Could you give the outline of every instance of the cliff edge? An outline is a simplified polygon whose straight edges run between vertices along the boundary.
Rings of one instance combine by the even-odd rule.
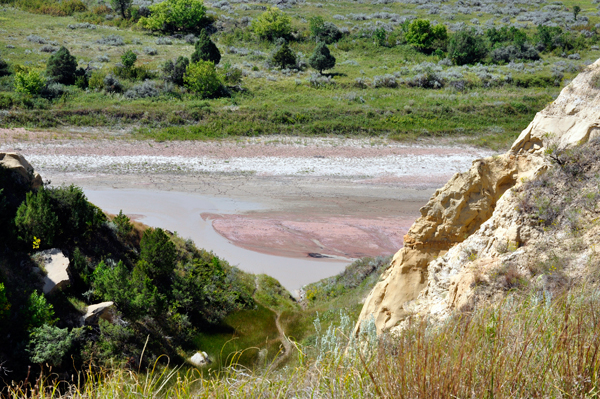
[[[592,141],[600,136],[600,59],[581,73],[562,91],[557,99],[538,114],[505,154],[476,160],[467,172],[457,174],[442,188],[438,190],[421,210],[421,214],[404,237],[404,247],[396,253],[390,266],[367,297],[356,327],[357,332],[363,321],[374,317],[378,332],[393,331],[400,328],[413,315],[426,315],[444,319],[452,310],[468,308],[483,299],[490,300],[506,290],[507,272],[511,275],[510,279],[532,279],[543,275],[532,266],[533,259],[545,259],[535,244],[543,238],[546,242],[560,236],[559,229],[550,228],[564,222],[561,212],[567,212],[577,201],[567,204],[554,214],[553,225],[548,225],[549,218],[541,219],[540,197],[551,202],[545,206],[551,208],[557,200],[551,197],[569,184],[569,172],[563,170],[564,162],[577,162],[583,155],[568,158],[565,149]],[[540,178],[554,188],[536,194],[535,198],[528,194],[538,189]],[[548,181],[549,172],[557,168],[563,171]],[[549,278],[537,278],[536,282],[547,288]],[[586,189],[582,185],[574,195],[583,195]],[[592,161],[583,172],[583,176],[592,169]],[[503,284],[497,284],[498,276],[502,276]],[[587,161],[593,156],[586,153]]]

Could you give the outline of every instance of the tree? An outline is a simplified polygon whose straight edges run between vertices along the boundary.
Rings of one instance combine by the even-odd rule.
[[[0,77],[10,75],[11,73],[10,69],[9,68],[9,64],[5,61],[1,59],[0,60]]]
[[[132,4],[132,0],[111,0],[111,5],[114,10],[121,14],[122,18],[125,19],[127,18],[127,13],[129,9],[130,9]]]
[[[314,16],[316,17],[311,17],[309,21],[309,26],[311,33],[314,38],[318,40],[318,39],[322,32],[324,27],[325,22],[323,18],[319,16]]]
[[[28,330],[32,330],[46,324],[50,324],[54,323],[54,310],[52,305],[48,303],[44,295],[33,291],[28,300],[24,313],[24,321]]]
[[[573,8],[573,10],[574,20],[577,21],[577,17],[578,15],[581,11],[581,7],[577,5],[576,4]]]
[[[276,50],[271,59],[272,64],[279,67],[283,69],[296,66],[296,57],[286,41],[284,40],[282,44]]]
[[[200,61],[211,61],[214,65],[218,65],[220,61],[221,57],[220,51],[214,43],[210,38],[206,32],[206,30],[202,30],[195,44],[195,50],[191,56],[191,62],[196,63]]]
[[[121,57],[121,61],[123,65],[126,69],[131,69],[134,67],[135,63],[137,60],[137,55],[131,50],[127,50]]]
[[[180,86],[184,86],[184,76],[186,72],[187,68],[190,63],[189,59],[187,57],[179,56],[175,62],[170,60],[166,61],[163,67],[163,76],[165,81],[171,82]]]
[[[327,69],[331,69],[335,66],[336,60],[334,56],[330,52],[328,48],[325,43],[321,42],[317,44],[317,45],[312,55],[309,59],[309,65],[316,70],[318,70],[321,75],[322,71]]]
[[[46,70],[48,76],[56,82],[67,85],[71,85],[75,83],[77,67],[77,61],[75,57],[71,55],[68,49],[63,46],[60,49],[49,57]]]
[[[15,218],[16,229],[20,239],[27,245],[31,245],[35,237],[40,238],[42,247],[50,248],[54,244],[54,240],[59,228],[59,219],[52,209],[50,197],[46,189],[42,188],[36,194],[32,192],[27,192],[26,199],[19,207]]]
[[[277,7],[269,7],[266,11],[257,17],[252,23],[252,28],[259,37],[272,41],[278,38],[287,38],[291,33],[291,18]]]
[[[448,36],[446,27],[440,24],[432,26],[429,20],[419,19],[412,21],[405,36],[407,43],[420,50],[420,51],[429,52],[433,50],[434,44],[436,42],[444,42]]]
[[[175,264],[175,247],[173,243],[164,231],[159,228],[154,229],[147,229],[144,233],[140,242],[140,260],[147,263],[147,268],[146,273],[151,279],[163,278],[169,275],[174,270]]]
[[[189,64],[186,70],[186,72],[183,78],[184,84],[188,89],[202,97],[207,98],[215,96],[221,87],[222,85],[221,81],[212,62],[208,61],[200,61],[198,62]]]
[[[448,49],[448,57],[458,65],[473,64],[479,62],[485,58],[488,52],[484,39],[473,29],[469,30],[463,30],[455,33],[450,39]]]
[[[167,0],[150,6],[151,15],[148,17],[141,17],[138,23],[142,28],[154,31],[169,32],[195,32],[207,25],[210,21],[206,16],[206,9],[202,0]]]

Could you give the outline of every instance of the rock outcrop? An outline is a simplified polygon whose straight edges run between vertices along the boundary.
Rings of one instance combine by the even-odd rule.
[[[68,272],[69,260],[60,249],[55,248],[38,252],[34,255],[34,259],[45,269],[46,273],[43,277],[44,283],[43,290],[44,294],[50,294],[62,289],[70,284],[70,278]]]
[[[441,189],[437,191],[421,211],[421,216],[404,236],[404,247],[397,252],[390,266],[366,299],[356,328],[358,332],[363,321],[374,318],[378,332],[399,329],[408,315],[423,314],[445,317],[451,310],[466,306],[473,293],[472,289],[479,275],[497,266],[499,259],[499,247],[512,245],[516,248],[535,237],[536,231],[523,223],[516,210],[513,189],[550,167],[543,153],[550,143],[559,147],[583,143],[600,136],[600,87],[597,82],[600,75],[600,61],[597,61],[564,88],[557,99],[537,115],[506,154],[474,161],[470,171],[457,174]]]
[[[115,308],[113,301],[104,302],[88,306],[86,313],[82,318],[82,325],[97,325],[100,319],[106,320],[112,322],[113,320]]]
[[[0,166],[10,171],[15,172],[15,176],[19,179],[21,184],[25,184],[34,189],[39,188],[42,184],[42,179],[39,173],[35,172],[33,167],[25,159],[22,155],[16,153],[4,152],[0,152]]]

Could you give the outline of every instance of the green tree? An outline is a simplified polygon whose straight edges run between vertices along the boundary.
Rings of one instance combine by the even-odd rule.
[[[194,32],[206,26],[209,21],[206,17],[206,9],[202,0],[167,0],[150,6],[151,15],[148,17],[141,17],[138,23],[142,28],[154,31],[169,32]]]
[[[62,45],[60,49],[49,57],[46,70],[47,76],[56,82],[67,85],[71,85],[75,83],[77,67],[77,61],[75,57],[70,54],[69,50]]]
[[[254,31],[260,38],[272,41],[278,38],[287,38],[291,33],[291,18],[277,7],[269,7],[266,11],[257,17],[252,23],[252,28]]]
[[[206,30],[202,30],[195,44],[195,50],[191,56],[191,62],[196,63],[200,61],[211,61],[214,65],[218,65],[220,61],[221,57],[220,51],[214,43],[210,38],[206,32]]]
[[[189,64],[183,79],[184,81],[184,85],[191,91],[204,98],[214,97],[218,92],[222,85],[221,81],[212,62],[208,61],[200,61],[198,62]]]
[[[576,4],[573,8],[573,13],[575,21],[577,21],[578,14],[581,12],[581,7],[577,5]]]
[[[59,228],[59,221],[57,215],[53,212],[50,197],[46,189],[42,188],[36,194],[32,192],[27,192],[26,199],[19,207],[15,218],[15,224],[19,238],[27,245],[31,245],[35,236],[41,240],[41,246],[48,248],[53,246],[56,234]]]
[[[131,69],[134,67],[135,63],[137,60],[137,55],[131,50],[127,50],[121,57],[121,62],[126,69]]]
[[[40,72],[33,70],[29,70],[27,73],[23,72],[16,72],[14,84],[15,86],[15,91],[26,94],[35,95],[39,94],[45,85],[46,81]]]
[[[328,48],[325,43],[319,42],[316,47],[313,53],[308,61],[309,65],[316,70],[321,74],[323,70],[331,69],[335,66],[336,60],[334,56],[330,52]]]
[[[73,337],[66,328],[62,329],[48,324],[43,325],[33,329],[31,333],[31,339],[29,345],[30,360],[34,363],[40,364],[47,363],[54,366],[60,365],[64,357],[71,348],[73,341]]]
[[[114,10],[121,14],[122,19],[127,19],[127,14],[130,9],[132,4],[132,0],[111,0],[111,5],[113,9]]]
[[[54,310],[52,305],[48,303],[44,295],[33,291],[28,300],[24,312],[24,323],[29,331],[47,324],[54,324]]]
[[[320,16],[315,16],[310,18],[309,22],[309,26],[311,33],[312,37],[318,40],[318,39],[323,31],[325,22],[323,18]]]
[[[179,56],[175,62],[170,60],[166,61],[163,67],[163,76],[165,81],[171,82],[180,86],[184,86],[184,76],[186,72],[188,66],[190,62],[187,57]]]
[[[112,221],[115,225],[117,229],[117,233],[120,238],[123,239],[129,236],[133,229],[133,225],[131,222],[129,217],[124,214],[121,209],[119,214],[114,217]]]
[[[147,229],[144,233],[140,242],[140,259],[148,264],[146,272],[149,277],[153,279],[159,278],[163,278],[171,274],[175,267],[175,246],[167,234],[160,228],[154,229]]]
[[[283,69],[296,66],[296,57],[286,41],[284,40],[282,44],[276,50],[271,59],[272,64],[279,67]]]
[[[382,27],[377,29],[373,32],[373,37],[377,46],[381,47],[385,46],[386,42],[387,34],[384,28]]]
[[[446,27],[440,24],[433,26],[429,20],[418,19],[411,22],[405,36],[407,43],[420,50],[420,51],[429,52],[433,50],[435,42],[442,43],[447,40],[448,35]]]
[[[484,40],[474,29],[469,30],[463,30],[455,33],[450,39],[448,47],[448,57],[458,65],[473,64],[479,62],[485,58],[488,52],[488,49]]]

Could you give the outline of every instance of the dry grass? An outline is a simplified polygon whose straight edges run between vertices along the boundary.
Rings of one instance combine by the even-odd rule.
[[[23,386],[10,388],[7,396],[17,398],[151,398],[158,397],[181,398],[480,398],[592,398],[598,397],[600,364],[600,292],[596,286],[578,289],[553,300],[546,291],[525,296],[510,295],[503,303],[468,314],[460,314],[442,324],[433,324],[423,321],[411,324],[399,337],[384,337],[374,346],[347,338],[352,325],[328,331],[319,337],[316,347],[321,349],[318,356],[310,356],[310,348],[297,348],[298,359],[294,365],[279,370],[265,369],[254,371],[234,366],[204,377],[198,370],[156,369],[140,374],[120,369],[82,373],[82,378],[62,387],[48,379],[37,382],[36,387],[47,383],[48,389],[26,391]]]

